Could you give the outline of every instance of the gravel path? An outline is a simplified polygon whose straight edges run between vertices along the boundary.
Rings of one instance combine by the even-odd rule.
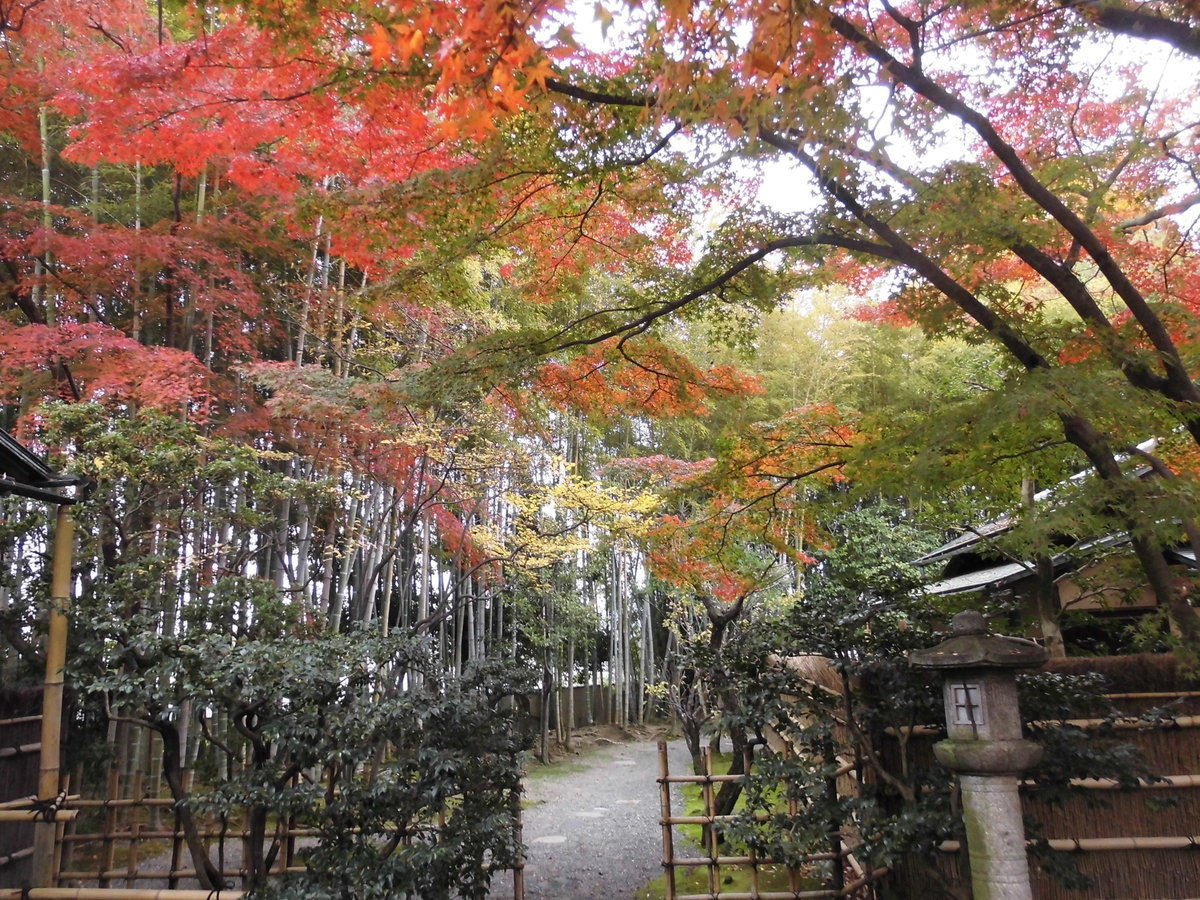
[[[662,841],[656,741],[604,744],[579,759],[579,767],[563,773],[544,774],[527,780],[524,810],[524,840],[528,847],[525,875],[525,900],[627,900],[662,873]],[[669,744],[670,770],[674,773],[690,772],[688,755],[682,740]],[[498,874],[491,893],[495,900],[511,897],[511,875]],[[671,804],[675,811],[681,808],[677,788]]]

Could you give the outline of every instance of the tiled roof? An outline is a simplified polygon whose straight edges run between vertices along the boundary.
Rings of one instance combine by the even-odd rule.
[[[1032,565],[1018,562],[1006,564],[972,572],[925,586],[925,593],[935,595],[950,595],[964,593],[989,587],[999,587],[1022,579],[1032,574]]]

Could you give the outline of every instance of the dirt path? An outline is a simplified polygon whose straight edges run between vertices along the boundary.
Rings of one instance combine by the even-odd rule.
[[[560,773],[536,774],[527,780],[524,807],[524,838],[528,851],[525,873],[525,900],[630,900],[636,892],[662,873],[662,860],[657,748],[654,739],[624,743],[602,743]],[[681,740],[668,746],[671,772],[688,772],[688,755]],[[510,874],[498,875],[491,895],[496,900],[512,897]],[[673,808],[680,809],[678,795],[673,800]]]

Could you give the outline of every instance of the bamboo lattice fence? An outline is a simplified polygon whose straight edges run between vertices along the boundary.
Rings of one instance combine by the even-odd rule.
[[[98,889],[119,886],[128,891],[149,882],[159,882],[169,890],[193,886],[196,874],[182,831],[172,812],[175,804],[153,773],[123,773],[119,765],[111,766],[102,790],[87,796],[71,796],[69,806],[81,815],[65,826],[62,838],[62,864],[56,880],[60,886],[94,885]],[[199,833],[207,845],[216,848],[214,854],[222,876],[236,884],[246,873],[239,861],[247,857],[242,844],[251,838],[248,830],[211,820]],[[298,842],[315,834],[311,829],[298,828],[293,821],[271,821],[267,832],[281,845],[271,874],[278,875],[301,868],[296,865]],[[184,778],[185,793],[192,795],[195,770],[187,769]]]
[[[41,723],[41,691],[34,689],[0,691],[0,812],[37,793]],[[0,888],[19,886],[29,880],[29,862],[33,852],[33,820],[0,820]]]
[[[1090,790],[1087,798],[1060,807],[1041,801],[1035,784],[1024,791],[1027,814],[1038,821],[1054,848],[1072,853],[1080,872],[1092,880],[1093,888],[1083,893],[1069,891],[1044,876],[1037,877],[1037,896],[1046,900],[1077,900],[1081,898],[1194,898],[1200,896],[1200,686],[1181,677],[1173,658],[1164,654],[1055,661],[1052,670],[1102,671],[1110,680],[1110,698],[1131,717],[1156,708],[1170,711],[1156,728],[1134,721],[1118,723],[1118,738],[1139,748],[1153,772],[1165,777],[1165,781],[1149,781],[1134,789],[1121,789],[1109,782],[1092,780],[1079,783]],[[1074,723],[1086,730],[1098,729],[1101,723],[1085,720]]]
[[[152,735],[133,760],[115,757],[100,788],[64,798],[63,808],[50,813],[58,825],[59,864],[54,886],[22,891],[29,882],[27,866],[0,882],[0,899],[47,900],[191,900],[241,897],[242,890],[200,891],[184,834],[174,814],[175,804],[157,773],[139,768],[161,751]],[[200,833],[228,884],[237,886],[247,873],[241,861],[249,857],[244,844],[251,836],[244,827],[212,818],[206,822]],[[315,843],[316,831],[289,820],[270,821],[266,840],[280,843],[271,875],[302,871],[304,842]],[[24,834],[16,840],[24,846],[32,844],[32,821],[44,819],[47,813],[35,811],[29,783],[23,782],[21,796],[0,804],[0,836]],[[513,899],[524,900],[523,861],[519,861],[513,874]],[[185,771],[185,789],[190,797],[196,777],[194,768]],[[37,750],[32,753],[32,785],[37,787]],[[514,808],[514,828],[521,829],[519,805]],[[15,727],[10,721],[2,732],[9,736]],[[35,738],[40,717],[32,717]],[[26,849],[17,856],[27,858],[31,851]]]
[[[858,894],[883,872],[864,872],[854,857],[854,848],[841,840],[839,850],[809,855],[804,866],[790,866],[757,854],[751,849],[740,855],[731,855],[719,839],[720,825],[737,817],[732,815],[717,815],[715,803],[719,784],[747,776],[713,774],[711,753],[702,748],[704,775],[670,773],[666,742],[658,742],[661,819],[663,838],[663,864],[666,875],[666,900],[811,900],[846,897]],[[675,815],[672,810],[671,787],[677,784],[699,784],[703,799],[703,812],[699,815]],[[682,855],[676,843],[674,831],[678,825],[700,826],[702,837],[699,856]],[[704,893],[683,893],[677,880],[680,869],[705,871]],[[726,874],[730,870],[740,870],[748,874],[749,890],[726,889]],[[812,864],[832,863],[828,886],[814,889]],[[765,884],[767,872],[786,873],[786,887]],[[746,772],[752,771],[753,755],[747,753]],[[795,815],[794,801],[789,801],[789,814]],[[845,877],[846,871],[854,873],[850,880]]]

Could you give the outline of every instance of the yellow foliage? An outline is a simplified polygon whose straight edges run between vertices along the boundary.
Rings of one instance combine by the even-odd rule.
[[[488,554],[498,558],[515,559],[526,569],[544,568],[594,547],[594,528],[601,528],[611,537],[637,539],[652,525],[662,500],[650,491],[628,489],[583,478],[571,474],[553,484],[524,489],[522,493],[509,493],[505,498],[514,513],[506,534],[501,535],[492,527],[483,526],[473,531],[473,538]]]

